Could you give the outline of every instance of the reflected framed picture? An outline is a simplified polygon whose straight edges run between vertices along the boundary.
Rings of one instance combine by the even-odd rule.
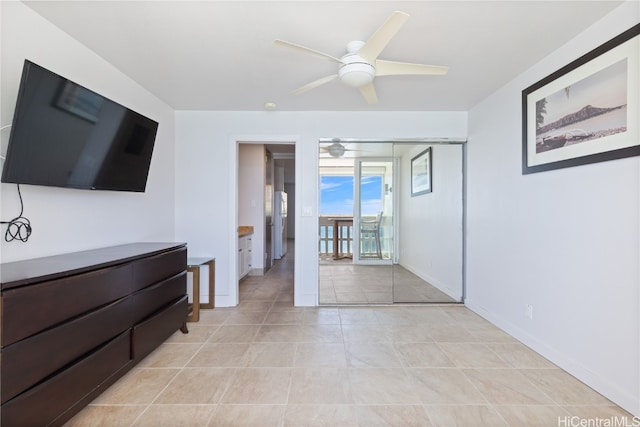
[[[432,192],[432,148],[430,147],[411,159],[411,195],[412,197]]]
[[[640,134],[639,130],[640,100],[640,23],[522,91],[522,173],[527,174],[611,160],[640,155]]]

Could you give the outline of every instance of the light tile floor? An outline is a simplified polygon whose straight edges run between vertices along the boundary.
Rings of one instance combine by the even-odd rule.
[[[416,426],[569,426],[569,417],[579,420],[625,417],[631,422],[632,416],[577,380],[462,306],[405,306],[293,308],[293,260],[289,258],[279,262],[265,277],[249,277],[241,282],[241,304],[236,308],[202,310],[199,323],[189,323],[190,334],[176,333],[164,344],[68,423],[66,427],[87,426],[257,426],[333,427]]]
[[[319,301],[321,305],[364,304],[390,304],[394,302],[428,303],[453,303],[457,301],[399,265],[356,265],[350,260],[340,260],[338,261],[321,261],[319,265]]]

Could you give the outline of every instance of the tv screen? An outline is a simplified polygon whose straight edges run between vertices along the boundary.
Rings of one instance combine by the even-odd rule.
[[[26,60],[24,66],[2,174],[2,182],[87,189],[133,191],[141,192],[145,191],[147,179],[158,123],[84,87]]]

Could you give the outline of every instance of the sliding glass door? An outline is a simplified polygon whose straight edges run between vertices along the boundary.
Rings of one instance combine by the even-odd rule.
[[[364,159],[366,160],[355,159],[354,207],[354,226],[357,231],[354,235],[355,244],[354,263],[358,264],[381,265],[389,265],[393,262],[394,225],[393,221],[394,199],[392,191],[393,185],[393,162],[389,160]]]

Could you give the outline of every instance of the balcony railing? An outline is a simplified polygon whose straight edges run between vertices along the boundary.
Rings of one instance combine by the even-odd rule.
[[[348,258],[353,258],[354,242],[353,216],[319,216],[319,257],[326,260]],[[375,239],[371,233],[363,233],[360,237],[360,258],[380,258]],[[366,219],[374,219],[373,218],[366,217]]]
[[[342,216],[319,216],[319,255],[321,259],[348,258],[353,257],[353,221],[352,217]]]

